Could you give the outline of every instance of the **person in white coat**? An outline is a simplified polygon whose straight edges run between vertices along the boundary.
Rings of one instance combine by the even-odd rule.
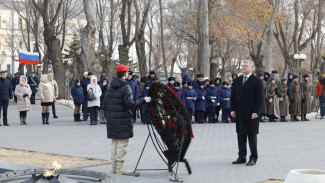
[[[102,94],[101,88],[100,87],[97,83],[97,79],[95,76],[91,76],[90,80],[90,84],[88,84],[87,89],[87,93],[88,107],[90,114],[90,125],[97,125],[98,119],[98,109],[100,106],[100,98]]]
[[[14,93],[17,98],[17,105],[20,116],[21,125],[27,125],[26,119],[27,117],[27,111],[31,110],[31,105],[30,98],[32,94],[31,88],[30,87],[27,83],[27,81],[28,81],[26,76],[22,76],[21,75],[19,84],[16,86],[15,91]]]

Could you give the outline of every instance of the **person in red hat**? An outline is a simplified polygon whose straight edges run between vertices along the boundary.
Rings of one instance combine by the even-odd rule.
[[[126,149],[129,139],[133,137],[133,129],[132,110],[145,104],[151,101],[151,97],[146,97],[134,100],[132,95],[132,91],[126,80],[128,76],[129,67],[125,65],[120,65],[116,68],[117,76],[112,79],[111,84],[107,89],[105,94],[104,103],[103,108],[104,106],[105,115],[107,119],[107,137],[112,140],[112,149],[111,153],[112,165],[112,172],[117,174],[126,175],[131,174],[131,171],[126,170],[123,165],[127,154]]]

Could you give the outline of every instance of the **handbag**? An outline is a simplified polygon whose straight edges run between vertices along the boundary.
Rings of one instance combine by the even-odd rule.
[[[87,92],[87,99],[88,101],[92,101],[96,99],[96,97],[93,91],[93,88],[89,88]]]

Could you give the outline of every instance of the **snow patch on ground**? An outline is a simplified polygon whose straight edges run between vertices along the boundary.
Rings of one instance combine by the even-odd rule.
[[[69,107],[74,108],[74,104],[73,100],[59,99],[60,100],[56,100],[56,102]]]

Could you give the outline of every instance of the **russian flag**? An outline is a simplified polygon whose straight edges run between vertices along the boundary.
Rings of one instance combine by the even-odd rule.
[[[19,52],[19,62],[22,64],[31,65],[35,65],[39,64],[39,55],[36,51],[35,53],[31,52],[30,52],[23,50],[20,49]]]

